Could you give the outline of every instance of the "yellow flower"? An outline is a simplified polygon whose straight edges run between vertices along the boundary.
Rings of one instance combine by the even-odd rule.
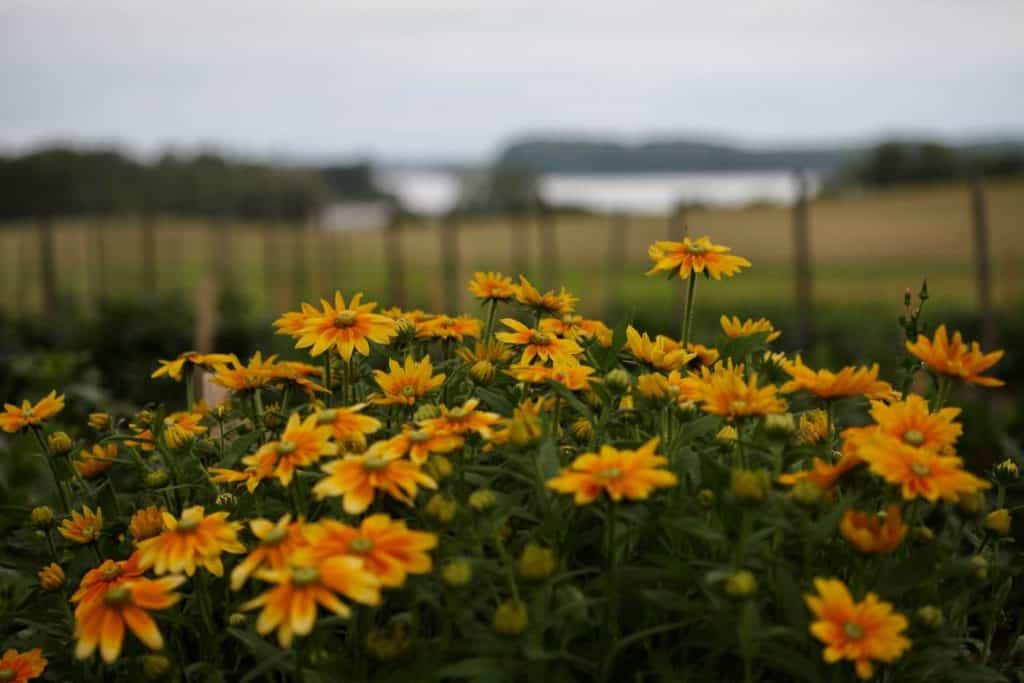
[[[606,444],[602,446],[599,453],[586,453],[578,457],[556,477],[548,480],[547,486],[563,494],[573,494],[576,505],[590,504],[604,492],[616,502],[625,498],[632,500],[645,500],[655,488],[670,487],[677,485],[677,477],[663,467],[667,464],[667,459],[655,454],[659,439],[655,437],[636,450],[620,450]]]
[[[786,394],[804,389],[824,399],[863,395],[875,398],[880,398],[892,395],[893,390],[890,384],[878,379],[879,365],[875,364],[870,367],[845,367],[837,373],[826,370],[814,371],[803,363],[802,358],[798,355],[795,361],[783,361],[780,366],[793,378],[782,386],[781,391]]]
[[[165,529],[160,535],[138,542],[139,564],[142,569],[152,567],[156,574],[183,572],[189,576],[194,575],[197,565],[201,565],[216,576],[223,576],[222,553],[244,553],[246,548],[238,540],[238,532],[241,528],[241,523],[227,521],[228,512],[220,512],[206,515],[203,506],[194,506],[184,510],[179,520],[167,512],[163,513]]]
[[[250,359],[248,365],[244,364],[236,357],[232,356],[229,361],[214,365],[215,374],[211,381],[236,392],[251,390],[263,387],[273,379],[275,370],[276,355],[271,355],[264,361],[261,352],[256,352]]]
[[[79,458],[75,459],[72,464],[78,474],[83,478],[89,480],[93,479],[111,468],[115,461],[118,449],[116,442],[104,445],[97,444],[92,447],[92,451],[84,450],[80,451]]]
[[[33,406],[29,401],[24,400],[20,407],[9,403],[4,404],[4,412],[0,414],[0,429],[9,433],[14,433],[29,427],[38,427],[47,419],[61,412],[64,407],[64,395],[57,396],[55,391],[52,391]]]
[[[320,425],[318,415],[311,415],[303,421],[297,413],[292,413],[279,441],[270,442],[264,445],[253,455],[243,459],[243,463],[250,465],[258,463],[265,469],[272,467],[272,474],[286,487],[290,485],[296,469],[310,465],[318,461],[321,457],[337,455],[338,445],[329,441],[333,434],[331,425]]]
[[[962,426],[954,421],[960,412],[959,408],[944,408],[932,413],[926,400],[917,395],[911,394],[905,400],[888,403],[881,401],[871,401],[871,416],[876,421],[874,426],[849,428],[843,431],[844,452],[855,451],[867,440],[876,434],[888,435],[910,446],[935,452],[944,452],[954,445],[962,433]]]
[[[765,341],[769,343],[778,339],[781,335],[781,331],[776,331],[771,322],[764,318],[756,320],[748,319],[741,322],[739,318],[735,316],[731,318],[723,314],[720,319],[720,323],[724,333],[731,338],[737,338],[746,337],[761,333],[769,333]]]
[[[511,279],[498,272],[476,272],[467,287],[472,295],[484,301],[508,301],[516,296],[516,288]]]
[[[715,348],[693,343],[687,343],[686,347],[686,351],[691,354],[696,358],[697,362],[701,365],[711,367],[719,358],[719,351]]]
[[[260,569],[279,570],[288,568],[288,558],[300,549],[309,547],[305,525],[301,520],[293,522],[290,514],[285,514],[276,523],[262,518],[249,520],[249,527],[259,543],[232,571],[230,577],[231,590],[236,591],[240,589],[252,573]]]
[[[463,405],[450,408],[446,406],[440,406],[440,417],[421,421],[422,428],[439,433],[444,433],[464,435],[470,432],[475,432],[485,439],[489,439],[492,434],[492,428],[501,418],[495,413],[478,410],[479,399],[469,399]]]
[[[383,514],[376,514],[364,518],[357,528],[332,520],[325,520],[320,525],[321,534],[313,543],[313,555],[319,558],[338,556],[353,556],[363,560],[364,568],[379,579],[383,587],[399,587],[403,585],[408,574],[429,574],[433,565],[428,551],[437,546],[438,539],[435,534],[407,529],[406,523]]]
[[[557,568],[557,560],[553,550],[530,542],[525,547],[518,561],[518,570],[520,575],[529,580],[538,581],[548,578]]]
[[[203,418],[202,414],[195,412],[180,411],[169,414],[164,420],[163,438],[168,447],[175,449],[183,447],[194,437],[206,432],[207,428],[200,424]]]
[[[900,486],[904,500],[911,500],[920,496],[933,503],[940,498],[953,504],[963,495],[990,488],[989,483],[962,469],[962,460],[954,455],[941,455],[934,452],[914,447],[887,435],[877,435],[865,443],[859,450],[860,457],[867,461],[871,471],[891,484]]]
[[[799,440],[802,445],[813,445],[825,441],[830,435],[830,425],[827,412],[819,409],[814,409],[801,414],[798,422]]]
[[[65,575],[61,567],[55,563],[51,563],[42,568],[38,573],[38,577],[41,588],[47,592],[54,592],[58,590],[63,586],[65,579]]]
[[[374,378],[382,393],[370,397],[373,404],[388,405],[396,404],[413,405],[421,398],[440,387],[446,378],[445,374],[432,375],[433,368],[429,355],[416,362],[411,355],[406,357],[403,366],[393,359],[388,361],[390,371],[374,370]]]
[[[985,517],[984,524],[985,528],[1000,536],[1007,536],[1010,532],[1012,519],[1009,511],[1005,508],[999,508],[991,512]]]
[[[336,291],[333,304],[321,298],[321,311],[305,306],[300,314],[286,314],[274,322],[280,333],[288,334],[297,340],[296,348],[309,348],[311,356],[317,356],[334,347],[344,360],[349,361],[355,351],[366,357],[370,354],[369,340],[381,345],[387,345],[397,334],[395,321],[385,316],[373,313],[377,303],[361,304],[362,293],[355,294],[347,306],[341,293]]]
[[[804,595],[805,602],[818,619],[809,626],[811,634],[827,646],[822,655],[826,662],[833,663],[843,660],[853,661],[859,678],[867,680],[874,674],[873,661],[890,663],[898,659],[912,644],[902,633],[908,628],[908,621],[901,615],[894,612],[891,604],[879,600],[874,593],[868,593],[863,601],[855,603],[845,584],[837,579],[816,578],[814,582],[817,594]]]
[[[704,273],[719,281],[723,275],[730,278],[743,268],[751,265],[747,259],[733,255],[730,248],[713,244],[707,236],[692,241],[685,237],[682,242],[657,241],[648,248],[648,255],[655,264],[653,268],[646,273],[650,276],[665,272],[677,274],[684,280],[694,273]]]
[[[88,417],[88,425],[95,430],[102,430],[108,428],[111,423],[110,414],[103,412],[97,412],[93,413],[90,413]]]
[[[945,325],[940,325],[934,336],[934,340],[930,340],[924,335],[919,335],[916,342],[906,341],[906,347],[908,351],[923,362],[928,368],[937,373],[962,379],[967,382],[989,387],[1003,386],[1004,382],[996,378],[984,376],[981,374],[996,364],[1004,354],[1002,350],[986,353],[982,352],[977,342],[971,342],[969,349],[960,332],[956,332],[950,341]]]
[[[82,512],[72,511],[70,519],[65,519],[61,524],[58,530],[63,537],[75,543],[82,544],[96,542],[101,536],[103,521],[102,509],[98,508],[94,511],[87,506],[83,506]]]
[[[537,364],[521,363],[512,365],[507,372],[518,381],[536,384],[543,384],[549,381],[558,382],[572,391],[581,391],[589,388],[592,381],[597,381],[592,378],[595,370],[572,360],[571,362],[557,362],[552,366]]]
[[[41,654],[41,649],[38,648],[24,652],[13,649],[7,649],[0,658],[0,673],[4,676],[0,681],[11,683],[25,683],[42,675],[48,662]]]
[[[844,539],[857,550],[868,554],[889,553],[899,547],[906,535],[909,527],[903,522],[900,507],[891,503],[884,514],[872,515],[852,509],[847,510],[840,521],[839,528]]]
[[[233,355],[216,353],[204,354],[193,351],[181,353],[177,359],[169,361],[165,360],[159,360],[160,367],[151,374],[151,378],[158,378],[164,376],[179,382],[183,379],[184,370],[188,364],[209,368],[217,364],[229,363]]]
[[[855,455],[843,455],[836,463],[832,464],[816,457],[812,460],[812,470],[783,474],[778,477],[778,482],[787,485],[793,485],[805,479],[813,483],[824,490],[830,489],[836,485],[840,478],[846,474],[859,468],[865,464],[864,460]]]
[[[350,556],[337,556],[315,561],[308,549],[293,556],[288,567],[276,570],[261,570],[256,574],[259,579],[273,584],[272,588],[242,606],[242,610],[262,609],[256,623],[256,631],[263,636],[276,629],[278,642],[284,648],[289,648],[295,635],[304,636],[309,634],[315,625],[318,604],[342,618],[349,617],[350,609],[338,596],[369,605],[377,605],[380,601],[380,581],[365,568],[362,559]]]
[[[455,339],[461,343],[465,337],[480,338],[482,331],[482,323],[479,319],[468,316],[453,317],[446,315],[438,315],[416,324],[417,332],[416,339]]]
[[[638,332],[631,324],[626,331],[627,341],[625,346],[636,359],[656,370],[666,372],[683,368],[695,355],[683,349],[680,343],[666,336],[659,335],[652,341],[647,334]]]
[[[564,287],[557,294],[553,291],[549,291],[542,294],[524,277],[519,275],[519,284],[516,288],[516,298],[518,302],[541,313],[549,315],[561,315],[574,312],[578,298],[567,292]]]
[[[492,622],[493,628],[498,634],[506,636],[517,636],[525,630],[528,624],[528,610],[525,604],[516,600],[509,600],[500,604],[495,611]]]
[[[585,319],[581,316],[569,313],[564,315],[560,318],[547,318],[540,320],[539,329],[545,332],[552,333],[576,342],[586,341],[590,339],[596,339],[601,346],[606,348],[611,345],[613,333],[602,321]]]
[[[141,541],[156,536],[164,531],[164,520],[162,511],[153,505],[139,510],[134,513],[131,518],[128,526],[128,530],[132,537],[136,545]]]
[[[333,438],[340,443],[362,443],[365,447],[365,437],[378,431],[382,426],[380,420],[360,413],[366,406],[365,402],[347,407],[340,407],[323,410],[316,413],[317,425],[331,427]]]
[[[449,453],[462,447],[465,441],[461,435],[425,428],[419,429],[406,425],[401,433],[384,442],[384,450],[397,457],[408,456],[414,462],[420,465],[426,463],[431,454],[442,454]]]
[[[554,334],[531,328],[512,318],[504,318],[501,322],[513,332],[500,332],[495,335],[498,340],[510,344],[523,347],[522,363],[530,363],[537,357],[544,362],[565,362],[573,359],[575,355],[582,352],[582,348],[572,340],[561,338]]]
[[[420,465],[389,452],[387,442],[375,442],[363,455],[349,456],[331,461],[321,467],[327,476],[319,481],[313,489],[317,499],[336,496],[343,496],[343,508],[347,514],[357,515],[363,512],[373,503],[377,489],[410,506],[420,486],[431,489],[437,489],[436,482],[420,470]]]
[[[468,347],[459,347],[455,352],[466,364],[471,366],[480,361],[485,361],[495,364],[504,363],[513,357],[514,352],[498,340],[492,338],[485,341],[475,343],[472,349]]]
[[[744,365],[734,366],[731,360],[724,365],[718,364],[712,372],[701,366],[701,376],[686,380],[691,387],[704,412],[719,415],[731,421],[738,417],[784,413],[787,409],[786,401],[777,395],[777,389],[774,385],[758,386],[758,375],[752,372],[749,379],[744,379]]]

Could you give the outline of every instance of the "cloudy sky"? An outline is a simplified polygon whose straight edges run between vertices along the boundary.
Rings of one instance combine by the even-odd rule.
[[[539,130],[609,133],[632,137],[661,133],[707,133],[757,143],[858,139],[890,131],[918,131],[957,136],[1024,130],[1024,3],[1020,0],[775,0],[736,2],[523,0],[518,2],[351,0],[156,0],[0,0],[0,146],[21,147],[52,139],[115,141],[145,152],[167,145],[215,144],[246,153],[309,156],[373,155],[394,159],[479,158],[493,153],[509,136]]]

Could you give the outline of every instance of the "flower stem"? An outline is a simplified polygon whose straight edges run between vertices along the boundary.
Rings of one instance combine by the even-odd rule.
[[[697,277],[695,273],[691,273],[688,282],[687,298],[682,331],[682,348],[685,349],[690,340],[691,329],[693,318],[693,312],[695,296],[696,281]]]
[[[330,360],[331,354],[328,352],[323,355],[324,363],[324,386],[328,391],[326,398],[327,407],[329,408],[333,406],[333,393],[332,386],[331,365]]]
[[[497,300],[491,299],[489,302],[489,310],[484,340],[485,342],[490,339],[492,335],[497,306]]]

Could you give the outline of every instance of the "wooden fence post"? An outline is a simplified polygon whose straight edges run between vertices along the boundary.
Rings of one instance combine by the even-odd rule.
[[[810,257],[808,206],[807,197],[807,182],[805,174],[801,171],[797,171],[794,178],[797,190],[797,194],[792,213],[794,244],[797,320],[797,345],[803,349],[811,343],[813,336],[813,303],[812,280]]]
[[[440,260],[442,291],[442,300],[444,304],[444,313],[453,316],[457,315],[459,310],[458,267],[459,250],[458,239],[459,222],[455,212],[451,211],[445,215],[439,228],[440,240]]]
[[[57,304],[57,283],[56,279],[55,250],[52,219],[48,216],[42,216],[38,221],[38,239],[40,278],[40,298],[41,310],[44,315],[54,314]]]
[[[971,207],[976,277],[977,281],[978,310],[981,320],[981,335],[983,348],[990,351],[995,343],[995,326],[992,307],[992,272],[990,239],[988,227],[985,194],[980,179],[976,177],[970,180]]]
[[[542,275],[545,287],[554,289],[559,286],[559,256],[556,221],[554,214],[538,201],[537,210],[537,223]]]
[[[157,295],[158,279],[156,253],[156,231],[154,214],[147,212],[141,217],[141,250],[143,277],[143,290],[148,297]]]
[[[384,230],[383,239],[384,258],[388,283],[389,299],[388,304],[403,309],[407,306],[406,293],[406,271],[404,262],[402,217],[400,207],[392,207],[392,213],[389,221]]]
[[[628,237],[629,221],[627,215],[621,212],[615,212],[610,215],[607,256],[607,285],[606,308],[608,315],[617,312],[621,305],[621,285],[624,275],[628,246]]]

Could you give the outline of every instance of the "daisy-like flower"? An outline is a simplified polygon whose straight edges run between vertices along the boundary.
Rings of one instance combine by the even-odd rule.
[[[283,383],[290,383],[297,386],[310,396],[318,392],[329,392],[327,388],[308,378],[315,377],[322,380],[323,374],[322,368],[305,363],[294,361],[282,361],[275,364],[270,371],[272,380]]]
[[[541,294],[525,277],[519,275],[519,284],[516,288],[516,298],[518,302],[542,314],[558,316],[574,312],[578,298],[566,291],[564,287],[557,293],[550,291]]]
[[[59,590],[64,584],[66,577],[62,568],[56,563],[51,563],[41,568],[37,574],[40,586],[44,592],[53,592]]]
[[[320,310],[308,303],[302,302],[299,311],[286,312],[273,322],[274,327],[277,328],[277,334],[285,334],[297,339],[303,335],[303,331],[310,319],[316,316],[320,315]]]
[[[313,544],[313,554],[319,558],[349,555],[363,559],[365,569],[377,577],[383,587],[399,587],[403,585],[408,574],[424,574],[430,572],[433,563],[428,552],[437,546],[438,539],[435,534],[410,530],[403,521],[395,520],[384,514],[375,514],[365,518],[357,528],[332,520],[326,520],[319,525],[323,533]]]
[[[954,445],[962,433],[962,426],[954,421],[961,411],[954,407],[944,408],[932,413],[926,400],[917,395],[909,394],[905,400],[888,403],[881,401],[871,401],[871,415],[877,424],[871,426],[846,428],[842,433],[844,454],[856,454],[865,443],[878,434],[888,435],[912,447],[935,452],[944,452]]]
[[[818,457],[813,458],[811,470],[781,474],[778,478],[779,483],[786,485],[793,485],[803,479],[807,479],[823,490],[828,490],[834,487],[843,476],[865,465],[865,461],[856,455],[842,455],[836,463],[829,463]]]
[[[831,428],[827,412],[820,409],[816,409],[801,413],[798,425],[799,440],[802,445],[813,445],[823,442],[830,436]]]
[[[439,417],[420,422],[424,429],[432,430],[438,433],[446,433],[464,435],[470,432],[475,432],[485,439],[490,438],[492,427],[500,420],[500,416],[495,413],[478,410],[479,400],[474,398],[466,401],[463,405],[450,408],[441,404]]]
[[[595,338],[601,346],[606,348],[611,345],[613,333],[602,321],[586,319],[579,315],[569,313],[564,315],[560,318],[545,318],[540,321],[539,326],[540,331],[552,333],[576,342],[582,342]]]
[[[498,272],[476,272],[468,285],[468,289],[473,296],[484,301],[508,301],[516,296],[516,288],[511,279]]]
[[[406,357],[403,366],[391,358],[388,371],[374,370],[374,379],[382,392],[371,397],[372,402],[379,405],[388,405],[399,404],[413,406],[419,400],[442,385],[446,377],[444,373],[432,376],[433,366],[428,355],[416,362],[411,355]]]
[[[163,515],[161,510],[154,506],[149,507],[140,509],[133,514],[129,522],[128,530],[131,535],[133,540],[136,545],[141,541],[156,536],[165,530]]]
[[[317,498],[321,500],[327,497],[341,496],[343,507],[346,513],[355,515],[364,512],[372,503],[378,490],[397,500],[411,506],[419,487],[437,489],[437,482],[421,471],[418,464],[388,451],[388,442],[375,442],[363,455],[342,457],[325,464],[322,468],[327,475],[316,484],[313,490]]]
[[[309,348],[311,356],[317,356],[334,347],[345,361],[349,361],[355,351],[366,357],[370,354],[369,341],[386,346],[397,334],[395,321],[385,316],[373,313],[377,303],[361,303],[362,293],[355,294],[347,306],[341,293],[336,291],[333,304],[321,299],[321,311],[306,316],[304,325],[291,335],[297,339],[296,348]]]
[[[94,445],[91,451],[84,449],[80,451],[79,457],[72,461],[72,465],[78,474],[84,479],[91,480],[110,469],[115,462],[118,450],[116,442],[104,445],[100,444]]]
[[[201,424],[203,414],[196,412],[180,411],[169,414],[164,420],[164,427],[162,435],[165,442],[172,449],[179,448],[195,437],[207,432],[207,428]]]
[[[990,488],[991,484],[962,469],[962,459],[953,455],[944,455],[914,447],[887,435],[877,435],[861,446],[858,453],[868,464],[871,471],[889,483],[901,487],[902,495],[905,500],[912,500],[918,497],[934,502],[940,499],[954,504],[963,495]]]
[[[306,534],[305,525],[301,520],[293,522],[290,514],[285,514],[276,523],[266,519],[260,518],[249,520],[249,528],[258,541],[258,545],[232,571],[230,577],[231,590],[238,591],[253,572],[261,569],[278,570],[287,568],[289,557],[298,550],[309,546]]]
[[[539,364],[521,363],[512,365],[507,372],[518,381],[536,384],[541,384],[551,381],[560,383],[572,391],[581,391],[589,389],[592,381],[596,381],[592,376],[595,372],[594,368],[575,362],[562,362],[549,366]]]
[[[582,352],[582,348],[572,340],[560,338],[555,334],[528,327],[524,324],[512,318],[506,318],[501,321],[506,327],[510,328],[513,332],[499,332],[495,335],[498,340],[514,346],[523,346],[522,363],[530,363],[537,357],[544,362],[565,362]]]
[[[262,463],[265,468],[269,461],[273,460],[273,475],[286,487],[290,485],[296,469],[313,464],[323,457],[338,455],[338,445],[330,441],[333,435],[332,427],[328,424],[319,424],[319,415],[312,415],[303,420],[296,412],[290,416],[279,441],[268,442],[259,449],[251,461],[247,460],[245,464]]]
[[[315,625],[318,604],[342,618],[349,617],[350,609],[338,596],[369,605],[377,605],[380,601],[380,581],[364,567],[361,559],[351,556],[336,556],[316,561],[306,548],[289,558],[289,566],[276,570],[261,570],[256,574],[260,580],[275,584],[272,588],[242,606],[243,611],[262,608],[256,623],[257,632],[264,635],[276,630],[279,644],[284,648],[290,647],[294,637],[308,635]]]
[[[719,351],[715,348],[693,343],[686,343],[686,351],[694,356],[690,359],[695,361],[701,365],[709,367],[719,360]]]
[[[73,543],[84,544],[95,542],[101,537],[103,522],[102,510],[98,506],[95,511],[87,506],[83,506],[82,512],[72,511],[70,519],[65,519],[57,530],[65,538]]]
[[[899,505],[891,504],[883,514],[874,515],[850,509],[845,512],[840,522],[839,527],[842,536],[852,546],[861,552],[866,554],[889,553],[899,547],[906,535],[908,528],[903,521]]]
[[[498,364],[506,362],[514,356],[514,352],[508,347],[501,342],[495,339],[490,339],[483,342],[476,342],[472,348],[468,347],[459,347],[454,352],[465,362],[471,366],[480,361],[486,361],[494,364]]]
[[[467,337],[478,338],[482,335],[482,323],[479,319],[466,315],[455,317],[444,315],[438,315],[416,324],[417,332],[416,339],[454,339],[461,342]]]
[[[706,235],[694,241],[684,237],[683,242],[657,241],[648,248],[648,255],[656,265],[645,274],[649,276],[666,272],[684,279],[688,278],[693,273],[704,273],[719,281],[723,275],[730,278],[743,268],[751,265],[747,259],[731,254],[731,249],[721,245],[714,245]]]
[[[6,650],[0,658],[0,681],[7,683],[25,683],[40,676],[44,671],[48,662],[41,654],[41,649],[38,648],[23,652],[13,649]]]
[[[177,382],[182,381],[186,367],[191,366],[203,367],[208,369],[218,364],[229,363],[233,356],[229,354],[221,354],[215,353],[203,354],[193,351],[180,354],[175,360],[158,360],[160,367],[151,374],[151,378],[167,377]]]
[[[139,555],[135,551],[127,560],[117,561],[108,559],[103,561],[99,566],[88,571],[83,577],[77,590],[72,594],[71,599],[72,603],[84,603],[93,602],[101,598],[107,590],[126,581],[142,578],[145,570],[139,566]]]
[[[737,338],[746,337],[761,333],[769,333],[765,341],[769,343],[778,339],[781,335],[781,331],[776,330],[771,322],[765,318],[761,318],[757,320],[747,319],[741,322],[739,318],[735,316],[731,318],[723,314],[720,319],[721,328],[726,335],[731,338]]]
[[[933,341],[923,334],[918,336],[916,342],[906,341],[906,349],[934,372],[983,386],[990,387],[1002,386],[1004,382],[999,379],[982,375],[1002,358],[1004,351],[1000,350],[987,353],[982,352],[977,342],[972,342],[969,347],[964,341],[960,332],[955,332],[952,339],[949,339],[945,325],[940,325],[935,332]]]
[[[705,413],[720,415],[730,421],[738,417],[784,413],[788,407],[786,401],[777,395],[777,388],[773,385],[758,386],[758,375],[752,372],[748,379],[744,379],[744,368],[742,364],[736,366],[730,361],[724,365],[719,364],[712,372],[702,366],[700,377],[687,378],[684,382],[695,395]]]
[[[902,615],[894,612],[891,604],[879,600],[874,593],[868,593],[863,601],[855,602],[845,584],[839,579],[815,578],[814,583],[817,593],[804,595],[805,602],[818,619],[810,625],[810,634],[826,645],[823,655],[826,662],[833,663],[843,660],[854,661],[857,674],[862,680],[868,679],[874,674],[874,661],[890,663],[900,658],[912,644],[903,634],[909,624]]]
[[[206,515],[203,506],[194,506],[184,510],[179,520],[169,513],[163,512],[165,529],[160,535],[138,542],[139,564],[143,569],[151,567],[157,575],[183,572],[189,576],[193,575],[198,564],[216,576],[223,576],[222,553],[245,553],[245,547],[238,539],[238,532],[242,526],[240,522],[228,522],[228,512],[219,512]]]
[[[0,429],[9,433],[14,433],[29,427],[38,427],[47,419],[61,412],[64,407],[64,395],[57,396],[55,390],[33,405],[25,399],[20,406],[8,403],[4,405],[4,412],[0,414]]]
[[[361,448],[365,448],[366,436],[377,432],[382,426],[380,420],[361,413],[367,404],[361,403],[350,406],[323,410],[316,413],[317,424],[321,426],[327,426],[331,427],[333,439],[340,444],[356,444]]]
[[[681,369],[696,356],[683,349],[680,343],[666,336],[659,335],[653,340],[645,333],[640,333],[631,324],[626,331],[627,341],[625,347],[636,359],[654,370],[662,372],[668,372]]]
[[[444,454],[452,452],[464,446],[464,438],[457,434],[438,431],[406,425],[401,433],[386,441],[384,448],[388,453],[400,457],[407,455],[414,462],[420,465],[424,464],[431,454]]]
[[[75,654],[78,659],[88,659],[99,648],[103,660],[109,664],[117,660],[122,649],[126,626],[143,644],[153,650],[163,649],[164,642],[161,634],[149,611],[169,608],[180,600],[180,595],[172,591],[186,580],[181,576],[172,576],[154,580],[136,576],[131,578],[121,577],[113,581],[98,581],[87,590],[88,599],[72,597],[72,602],[78,602],[75,612],[75,636],[77,640]]]
[[[248,364],[244,364],[236,357],[232,356],[228,362],[216,364],[214,368],[215,372],[212,382],[236,392],[258,389],[268,384],[274,376],[277,355],[271,355],[264,361],[261,352],[256,352],[250,359]]]
[[[674,370],[667,375],[659,373],[648,373],[637,376],[637,391],[642,397],[659,400],[668,398],[681,405],[695,401],[698,397],[697,384],[691,379],[683,377],[679,371]]]
[[[826,370],[815,371],[804,364],[799,354],[794,361],[783,361],[780,366],[793,378],[781,387],[781,392],[788,393],[805,390],[821,398],[826,399],[864,395],[873,398],[892,396],[893,388],[889,383],[878,379],[879,365],[875,364],[870,367],[845,367],[837,373]]]
[[[660,439],[653,438],[637,449],[617,449],[607,444],[602,446],[599,453],[585,453],[577,458],[557,476],[547,481],[547,487],[564,494],[572,494],[577,505],[590,504],[604,492],[613,500],[646,500],[654,489],[675,486],[678,478],[664,467],[669,460],[655,454]]]

